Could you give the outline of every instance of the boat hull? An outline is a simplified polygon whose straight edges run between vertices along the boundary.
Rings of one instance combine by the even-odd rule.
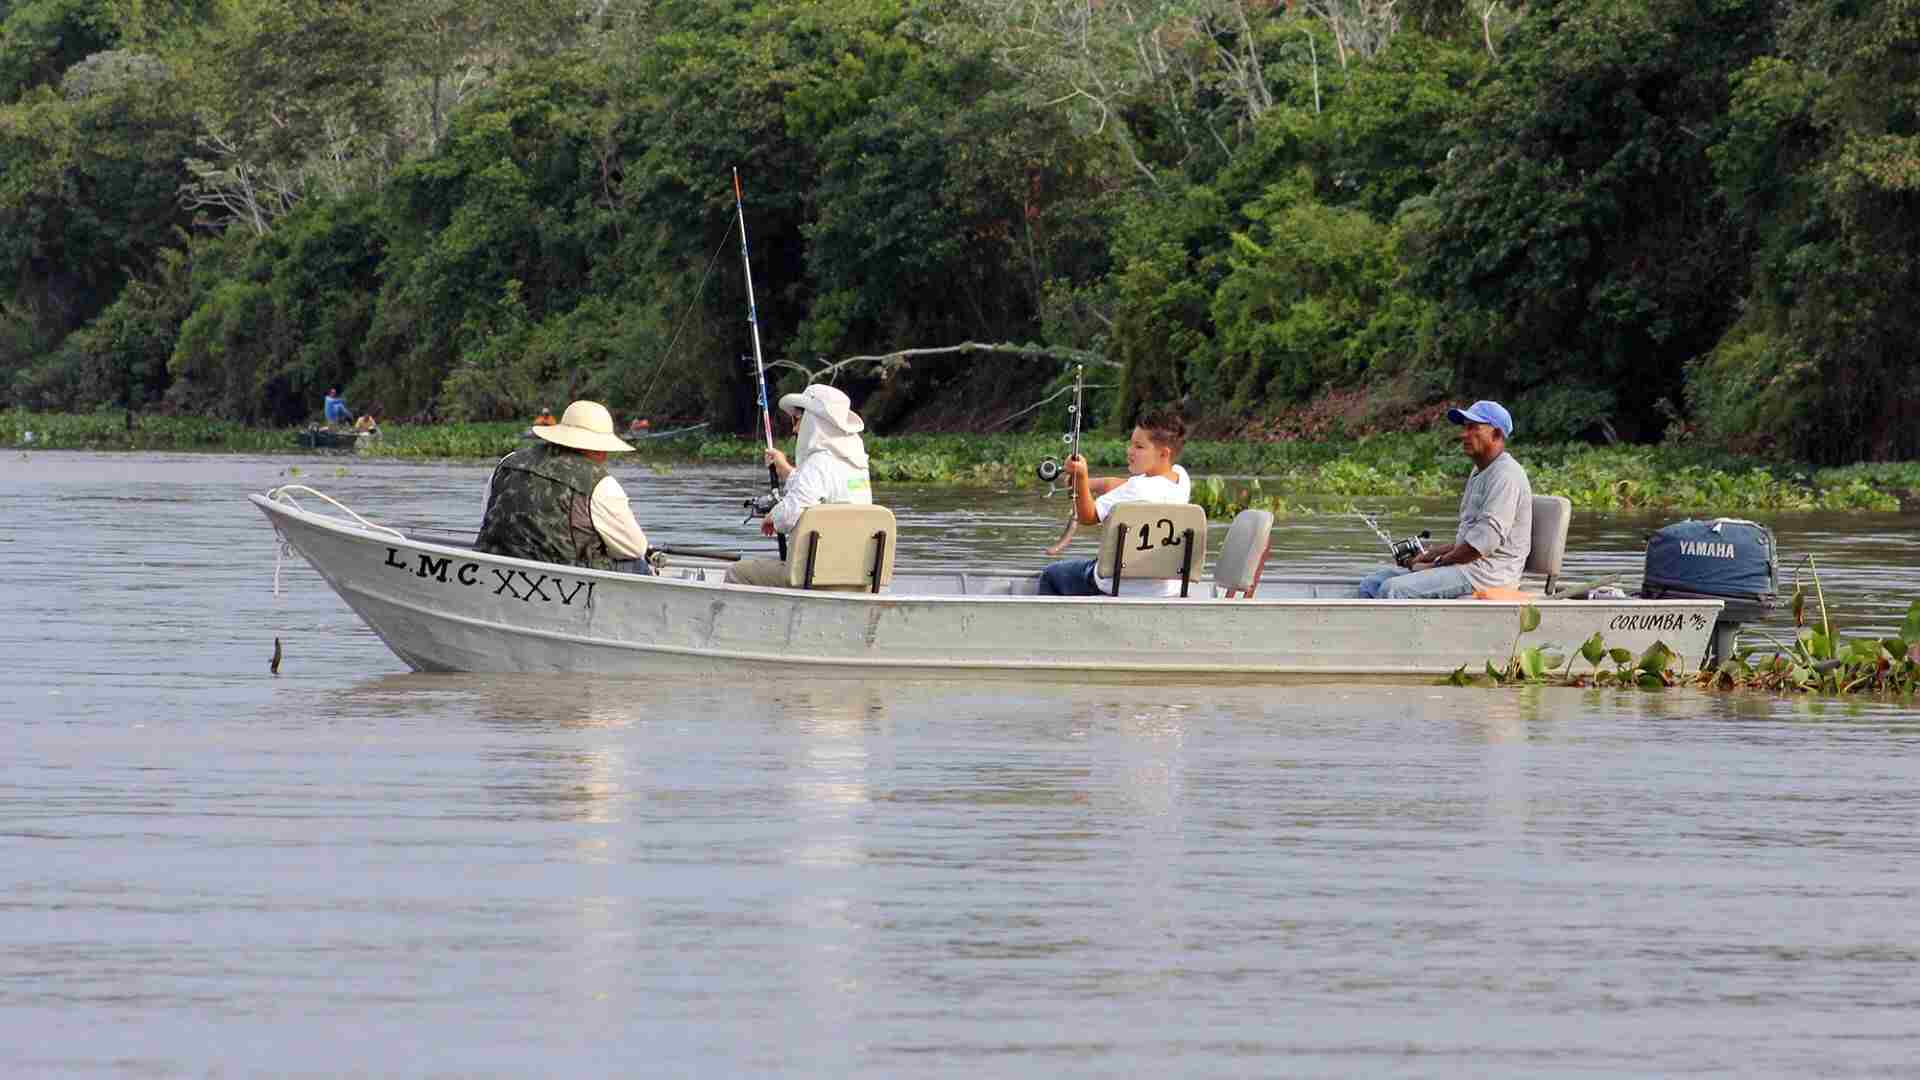
[[[1639,652],[1661,640],[1689,667],[1700,663],[1722,604],[1711,600],[1540,600],[1540,627],[1519,636],[1521,603],[1474,601],[1393,601],[1285,595],[1286,582],[1269,581],[1258,599],[1073,598],[972,594],[982,581],[1007,587],[1007,577],[954,575],[896,579],[893,590],[878,596],[724,585],[717,571],[674,578],[608,573],[494,556],[369,528],[256,495],[250,497],[285,538],[406,664],[420,671],[541,672],[635,675],[665,672],[764,673],[770,665],[845,674],[978,675],[1108,681],[1179,677],[1432,676],[1504,662],[1517,642],[1570,651],[1598,631],[1607,645]]]
[[[366,448],[374,437],[372,432],[337,432],[321,429],[308,429],[297,433],[297,444],[303,449],[327,451],[352,451]]]

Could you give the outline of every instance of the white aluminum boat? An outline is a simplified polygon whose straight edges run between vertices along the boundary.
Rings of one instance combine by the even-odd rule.
[[[599,571],[482,554],[455,542],[408,536],[344,510],[346,517],[301,508],[294,493],[334,502],[309,488],[291,485],[249,496],[289,547],[301,554],[404,662],[419,671],[542,672],[637,675],[659,672],[763,672],[771,665],[845,675],[884,673],[1119,681],[1174,677],[1433,676],[1503,664],[1515,648],[1523,608],[1535,607],[1541,623],[1519,643],[1571,650],[1598,632],[1606,645],[1640,653],[1660,640],[1689,668],[1702,662],[1723,603],[1699,599],[1361,600],[1350,582],[1262,577],[1264,538],[1245,556],[1237,524],[1208,578],[1189,553],[1205,553],[1205,517],[1184,537],[1188,554],[1157,576],[1187,576],[1189,597],[1037,597],[1031,572],[892,574],[890,536],[862,537],[860,591],[821,591],[836,564],[822,557],[815,588],[764,588],[725,584],[723,562],[667,564],[654,576]],[[1178,548],[1172,525],[1156,533],[1144,526],[1132,541]],[[1123,528],[1117,541],[1103,542],[1102,568],[1117,577],[1111,556],[1131,543]],[[1251,572],[1225,573],[1230,558]],[[793,535],[809,538],[805,519]]]

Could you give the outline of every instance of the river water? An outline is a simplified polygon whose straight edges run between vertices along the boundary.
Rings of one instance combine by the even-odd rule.
[[[1391,1076],[1914,1075],[1920,1055],[1920,710],[1898,703],[1624,691],[1374,685],[1097,687],[886,681],[786,685],[777,669],[746,683],[411,675],[301,561],[277,566],[271,529],[242,496],[288,481],[316,485],[372,519],[404,528],[474,529],[485,467],[322,458],[9,453],[0,460],[0,713],[7,727],[0,815],[0,1071],[8,1075]],[[1770,516],[1788,565],[1814,553],[1829,606],[1850,630],[1892,629],[1920,587],[1920,519]],[[1016,493],[887,487],[906,565],[1040,566],[1065,504]],[[766,544],[738,520],[753,470],[620,468],[654,542],[712,547]],[[1282,521],[1274,562],[1357,576],[1378,563],[1380,542],[1350,517]],[[1567,577],[1637,572],[1639,538],[1666,518],[1575,516]],[[1450,532],[1449,506],[1394,506],[1392,529]]]

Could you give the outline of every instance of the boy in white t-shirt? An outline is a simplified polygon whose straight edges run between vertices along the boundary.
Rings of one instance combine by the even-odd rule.
[[[1170,411],[1159,411],[1144,416],[1132,431],[1127,450],[1128,478],[1089,479],[1086,460],[1077,455],[1067,458],[1066,469],[1074,496],[1076,513],[1081,524],[1094,525],[1104,521],[1115,505],[1128,502],[1189,503],[1192,484],[1185,468],[1175,463],[1184,445],[1186,431],[1183,419]],[[1095,574],[1096,559],[1069,559],[1050,564],[1040,574],[1037,591],[1041,595],[1081,596],[1108,595],[1111,583]],[[1120,596],[1178,596],[1180,582],[1155,580],[1121,581]]]

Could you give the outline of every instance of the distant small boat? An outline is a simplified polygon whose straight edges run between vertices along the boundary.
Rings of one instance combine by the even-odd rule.
[[[367,445],[378,436],[378,430],[358,431],[335,431],[323,428],[313,427],[297,433],[297,444],[302,448],[316,450],[350,451],[359,449]]]

